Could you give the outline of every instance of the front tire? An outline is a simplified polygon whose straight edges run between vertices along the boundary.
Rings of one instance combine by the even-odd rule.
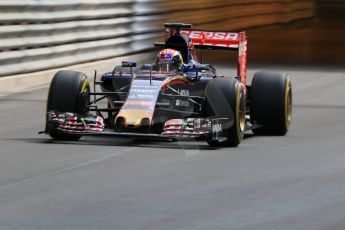
[[[209,81],[207,85],[206,90],[205,96],[207,103],[207,116],[213,115],[216,118],[228,118],[227,121],[222,123],[223,129],[223,135],[228,139],[224,142],[220,142],[213,140],[208,140],[209,146],[223,146],[236,147],[240,144],[243,139],[244,134],[246,126],[245,113],[246,115],[246,107],[245,103],[246,99],[245,97],[244,90],[241,84],[237,79],[233,78],[216,78]]]
[[[89,82],[87,78],[83,73],[74,71],[65,70],[61,70],[56,73],[51,82],[48,95],[47,106],[47,113],[50,111],[63,112],[67,112],[76,113],[82,115],[87,115],[87,105],[90,101],[89,91],[90,92]],[[78,134],[68,134],[60,132],[54,128],[46,124],[46,130],[53,139],[62,140],[78,140],[82,137]]]
[[[253,133],[257,135],[286,135],[290,126],[292,118],[292,90],[291,79],[289,75],[270,72],[257,72],[253,78],[251,88],[251,120],[262,127],[253,130]]]

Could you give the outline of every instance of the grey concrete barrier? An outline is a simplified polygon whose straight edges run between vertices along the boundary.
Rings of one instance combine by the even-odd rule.
[[[164,0],[30,0],[12,0],[10,1],[0,1],[0,76],[4,76],[46,69],[119,56],[142,51],[151,48],[154,40],[160,40],[163,34],[162,27],[165,21],[193,23],[195,27],[207,29],[236,30],[258,27],[276,24],[283,24],[298,20],[315,17],[315,0],[231,0],[227,1],[221,0],[189,0],[187,4],[185,0],[168,1]]]

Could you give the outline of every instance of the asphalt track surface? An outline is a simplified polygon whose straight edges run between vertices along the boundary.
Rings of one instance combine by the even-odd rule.
[[[249,133],[238,148],[210,148],[204,142],[140,142],[130,139],[85,137],[80,142],[54,142],[47,136],[37,134],[44,126],[44,116],[47,87],[0,97],[0,229],[18,230],[23,229],[41,230],[54,229],[140,229],[161,230],[258,229],[267,230],[286,229],[341,230],[345,229],[345,95],[345,70],[338,59],[329,61],[339,67],[301,65],[297,66],[285,65],[258,64],[251,69],[249,76],[259,68],[291,73],[293,80],[293,122],[287,137],[254,137]],[[302,32],[297,28],[289,28],[291,32]],[[221,72],[228,72],[227,68],[221,66]],[[285,49],[287,53],[291,52],[290,48]]]

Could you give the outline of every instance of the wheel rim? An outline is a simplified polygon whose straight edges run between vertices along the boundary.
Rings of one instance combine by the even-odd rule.
[[[236,119],[238,122],[238,136],[240,141],[243,137],[243,133],[244,135],[246,120],[245,121],[245,116],[246,110],[245,112],[246,107],[243,93],[242,92],[241,86],[239,84],[237,91],[237,106]]]
[[[285,92],[285,122],[286,128],[290,128],[289,127],[291,123],[292,117],[292,95],[291,80],[289,77],[287,80]]]
[[[81,88],[81,92],[86,92],[89,88],[89,83],[88,79],[85,79],[83,83]]]
[[[80,95],[78,96],[82,97],[82,100],[78,100],[78,103],[77,108],[79,108],[79,112],[82,115],[86,115],[88,112],[88,108],[90,101],[90,95],[89,97],[90,90],[89,83],[88,79],[85,79],[83,82],[82,86],[80,90]]]

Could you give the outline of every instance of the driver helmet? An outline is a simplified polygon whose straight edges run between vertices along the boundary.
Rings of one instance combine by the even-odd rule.
[[[183,60],[182,56],[180,52],[174,49],[163,49],[165,50],[161,50],[158,54],[155,61],[155,69],[159,71],[167,72],[178,71],[183,62]]]

